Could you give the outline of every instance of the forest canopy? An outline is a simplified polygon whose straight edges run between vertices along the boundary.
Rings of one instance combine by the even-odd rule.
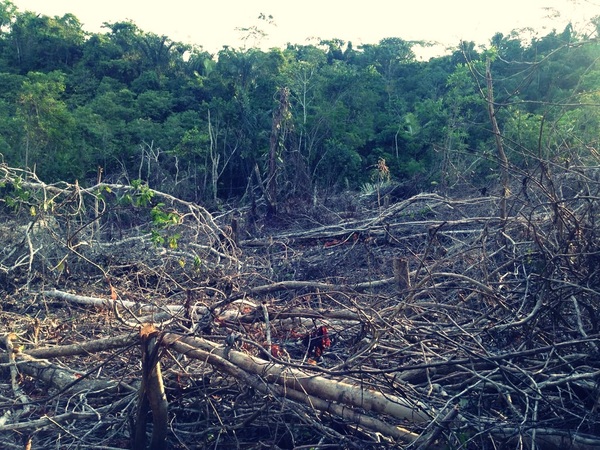
[[[177,197],[213,206],[223,201],[245,198],[252,178],[257,175],[268,181],[273,195],[281,200],[297,199],[349,189],[366,191],[387,181],[408,185],[413,191],[457,188],[492,189],[499,178],[494,138],[486,108],[484,67],[489,62],[495,90],[495,116],[504,137],[508,160],[525,172],[541,157],[564,162],[583,155],[597,143],[599,67],[598,21],[592,34],[583,34],[570,27],[528,40],[516,34],[492,36],[487,48],[477,48],[473,42],[459,42],[451,54],[419,62],[413,52],[416,43],[394,37],[356,47],[342,39],[323,40],[311,45],[288,44],[286,48],[261,49],[223,47],[217,54],[143,30],[133,22],[105,23],[103,33],[88,33],[74,14],[50,17],[28,11],[22,12],[7,0],[0,2],[0,78],[0,153],[8,166],[31,170],[47,182],[62,180],[88,185],[99,180],[129,183],[135,179]],[[379,169],[383,163],[387,170],[384,177]]]

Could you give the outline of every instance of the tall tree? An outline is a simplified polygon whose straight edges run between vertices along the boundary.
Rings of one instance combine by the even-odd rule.
[[[29,74],[24,82],[18,99],[17,110],[17,116],[23,125],[25,131],[21,151],[21,160],[19,165],[33,169],[44,178],[53,179],[57,177],[65,179],[72,179],[81,175],[81,156],[77,157],[78,152],[72,145],[73,134],[75,127],[75,121],[61,97],[65,87],[63,73],[54,71],[47,74],[33,72]]]
[[[16,14],[14,19],[11,23],[8,38],[10,46],[5,47],[6,56],[9,61],[20,73],[25,74],[30,71],[49,71],[69,68],[81,58],[85,34],[78,19],[72,13],[61,16],[50,17],[29,12]]]

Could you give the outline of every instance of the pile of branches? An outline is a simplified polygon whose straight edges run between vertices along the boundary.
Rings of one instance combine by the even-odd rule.
[[[2,381],[0,388],[0,432],[6,448],[57,446],[68,448],[408,448],[551,448],[600,449],[598,319],[600,261],[597,216],[600,197],[600,184],[593,168],[573,167],[559,178],[543,173],[513,187],[510,198],[487,196],[456,199],[425,193],[390,204],[362,205],[350,219],[323,208],[309,212],[316,225],[308,229],[263,229],[263,236],[249,235],[248,210],[216,214],[138,184],[129,186],[99,184],[86,189],[70,184],[46,185],[32,174],[2,166],[4,214],[11,223],[0,231],[3,241],[0,263],[3,291]],[[507,217],[498,214],[500,202],[509,204]]]

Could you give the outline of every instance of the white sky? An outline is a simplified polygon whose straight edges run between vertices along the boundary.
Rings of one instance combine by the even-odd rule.
[[[144,0],[11,0],[22,11],[28,10],[51,16],[73,13],[82,23],[85,30],[99,32],[103,22],[115,22],[130,19],[144,31],[167,36],[173,40],[201,46],[209,52],[216,52],[225,44],[238,48],[244,46],[240,39],[243,34],[235,29],[256,25],[268,33],[269,38],[261,43],[261,47],[282,47],[288,42],[302,44],[307,42],[307,38],[340,39],[353,42],[354,47],[364,43],[376,43],[384,37],[397,37],[407,40],[424,40],[440,42],[444,46],[456,46],[461,39],[485,45],[496,32],[509,33],[512,29],[533,28],[542,36],[554,29],[561,31],[569,21],[588,23],[591,17],[600,16],[600,0],[372,0],[368,1],[336,0],[297,0],[292,2],[283,0],[170,0],[166,1]],[[272,26],[258,20],[259,13],[273,16],[276,26]]]

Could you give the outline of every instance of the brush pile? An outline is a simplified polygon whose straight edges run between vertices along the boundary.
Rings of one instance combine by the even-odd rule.
[[[0,275],[1,321],[0,437],[4,448],[209,448],[369,448],[442,449],[547,448],[600,449],[600,336],[599,332],[600,266],[600,183],[595,169],[573,166],[556,178],[544,173],[515,188],[507,199],[508,218],[499,218],[497,196],[452,197],[427,192],[393,202],[365,198],[337,199],[345,211],[326,205],[294,207],[295,215],[280,213],[276,225],[257,220],[255,211],[240,209],[212,214],[202,207],[158,192],[141,183],[132,186],[101,184],[88,188],[66,183],[47,185],[30,173],[2,166]]]

